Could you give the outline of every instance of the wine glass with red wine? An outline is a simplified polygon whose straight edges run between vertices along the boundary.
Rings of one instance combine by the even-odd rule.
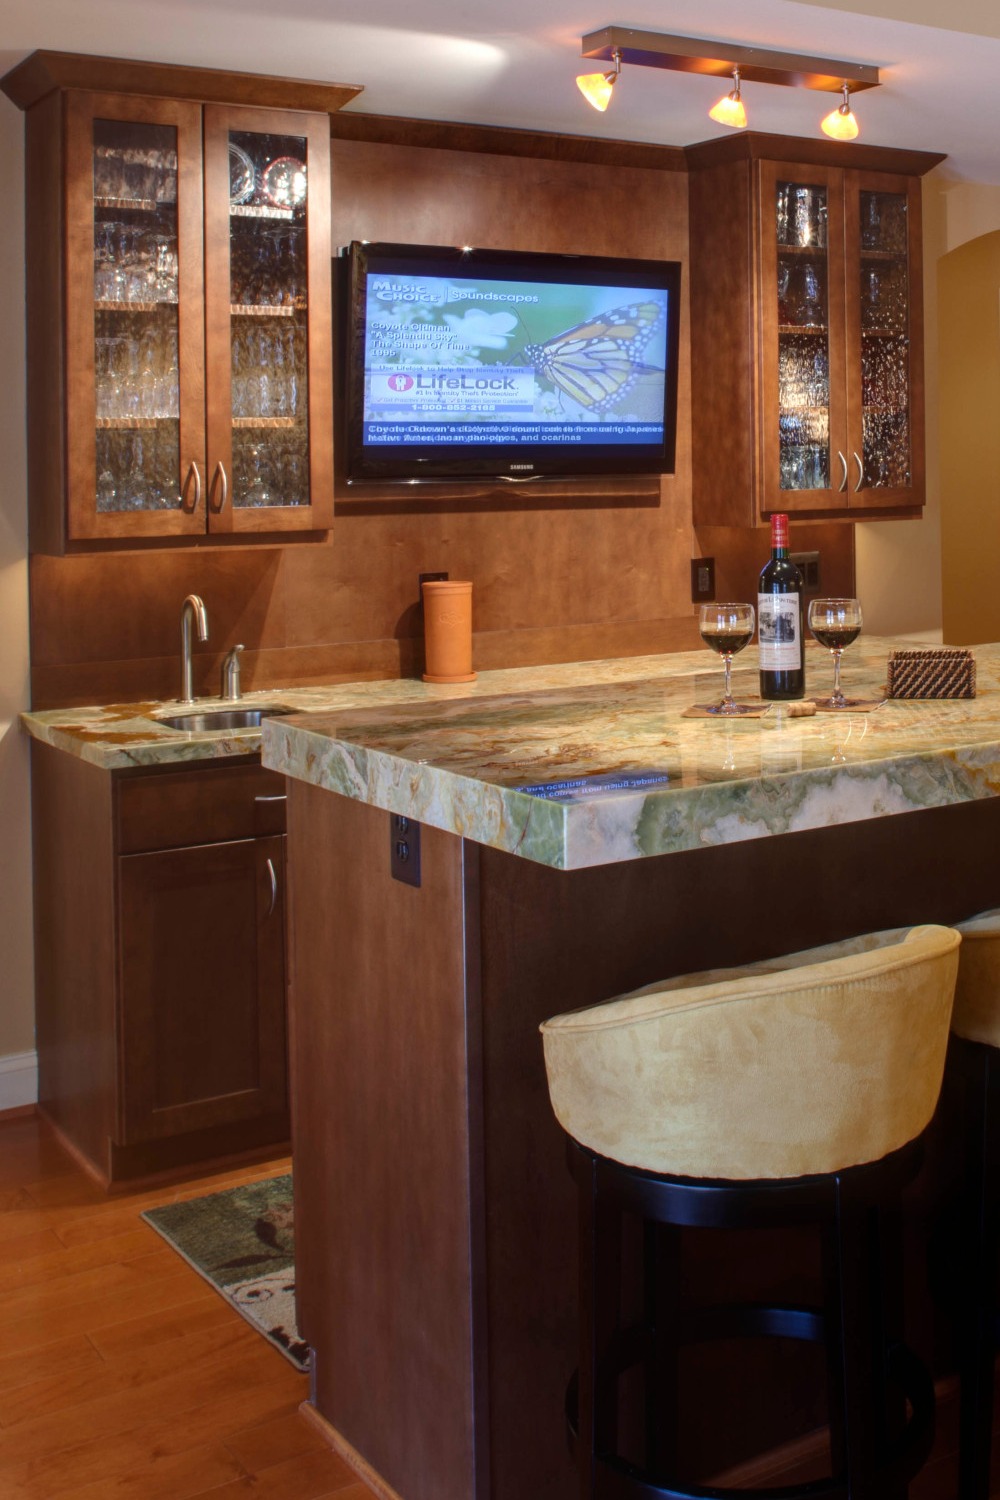
[[[725,602],[701,605],[699,615],[699,628],[702,640],[722,657],[725,670],[725,690],[721,702],[707,711],[723,715],[738,715],[753,711],[749,707],[736,703],[731,694],[731,658],[746,647],[753,637],[755,626],[755,612],[752,604]]]
[[[845,648],[856,639],[862,629],[862,610],[857,598],[817,598],[810,601],[808,608],[808,625],[817,642],[832,653],[834,660],[834,680],[832,694],[828,699],[817,700],[817,707],[828,709],[844,709],[852,706],[852,701],[846,698],[841,688],[840,676],[841,656]]]

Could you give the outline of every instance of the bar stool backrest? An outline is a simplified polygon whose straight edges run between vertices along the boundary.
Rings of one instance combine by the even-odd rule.
[[[992,910],[980,914],[956,926],[963,940],[952,1022],[952,1030],[961,1037],[1000,1049],[1000,910]]]
[[[883,1157],[918,1136],[933,1115],[941,1085],[961,939],[954,929],[929,925],[878,933],[733,969],[706,971],[666,980],[601,1005],[554,1017],[541,1026],[552,1107],[567,1134],[599,1155],[660,1174],[721,1179],[787,1178],[832,1172]]]

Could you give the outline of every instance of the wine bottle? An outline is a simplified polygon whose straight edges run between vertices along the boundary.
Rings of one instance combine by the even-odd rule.
[[[774,513],[771,518],[771,556],[760,575],[758,601],[759,676],[760,696],[766,700],[802,699],[805,690],[803,612],[803,582],[800,570],[788,557],[788,515]]]

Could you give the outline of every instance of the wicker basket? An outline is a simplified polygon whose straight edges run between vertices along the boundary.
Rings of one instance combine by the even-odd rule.
[[[923,699],[974,698],[976,694],[975,659],[971,650],[960,648],[928,648],[891,651],[888,662],[887,691],[889,698]]]

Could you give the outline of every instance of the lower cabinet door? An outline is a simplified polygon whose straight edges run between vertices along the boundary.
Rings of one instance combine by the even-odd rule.
[[[118,1039],[120,1074],[119,1140],[123,1144],[149,1141],[279,1113],[287,1108],[284,882],[284,836],[278,835],[124,856],[119,859],[119,956]]]

